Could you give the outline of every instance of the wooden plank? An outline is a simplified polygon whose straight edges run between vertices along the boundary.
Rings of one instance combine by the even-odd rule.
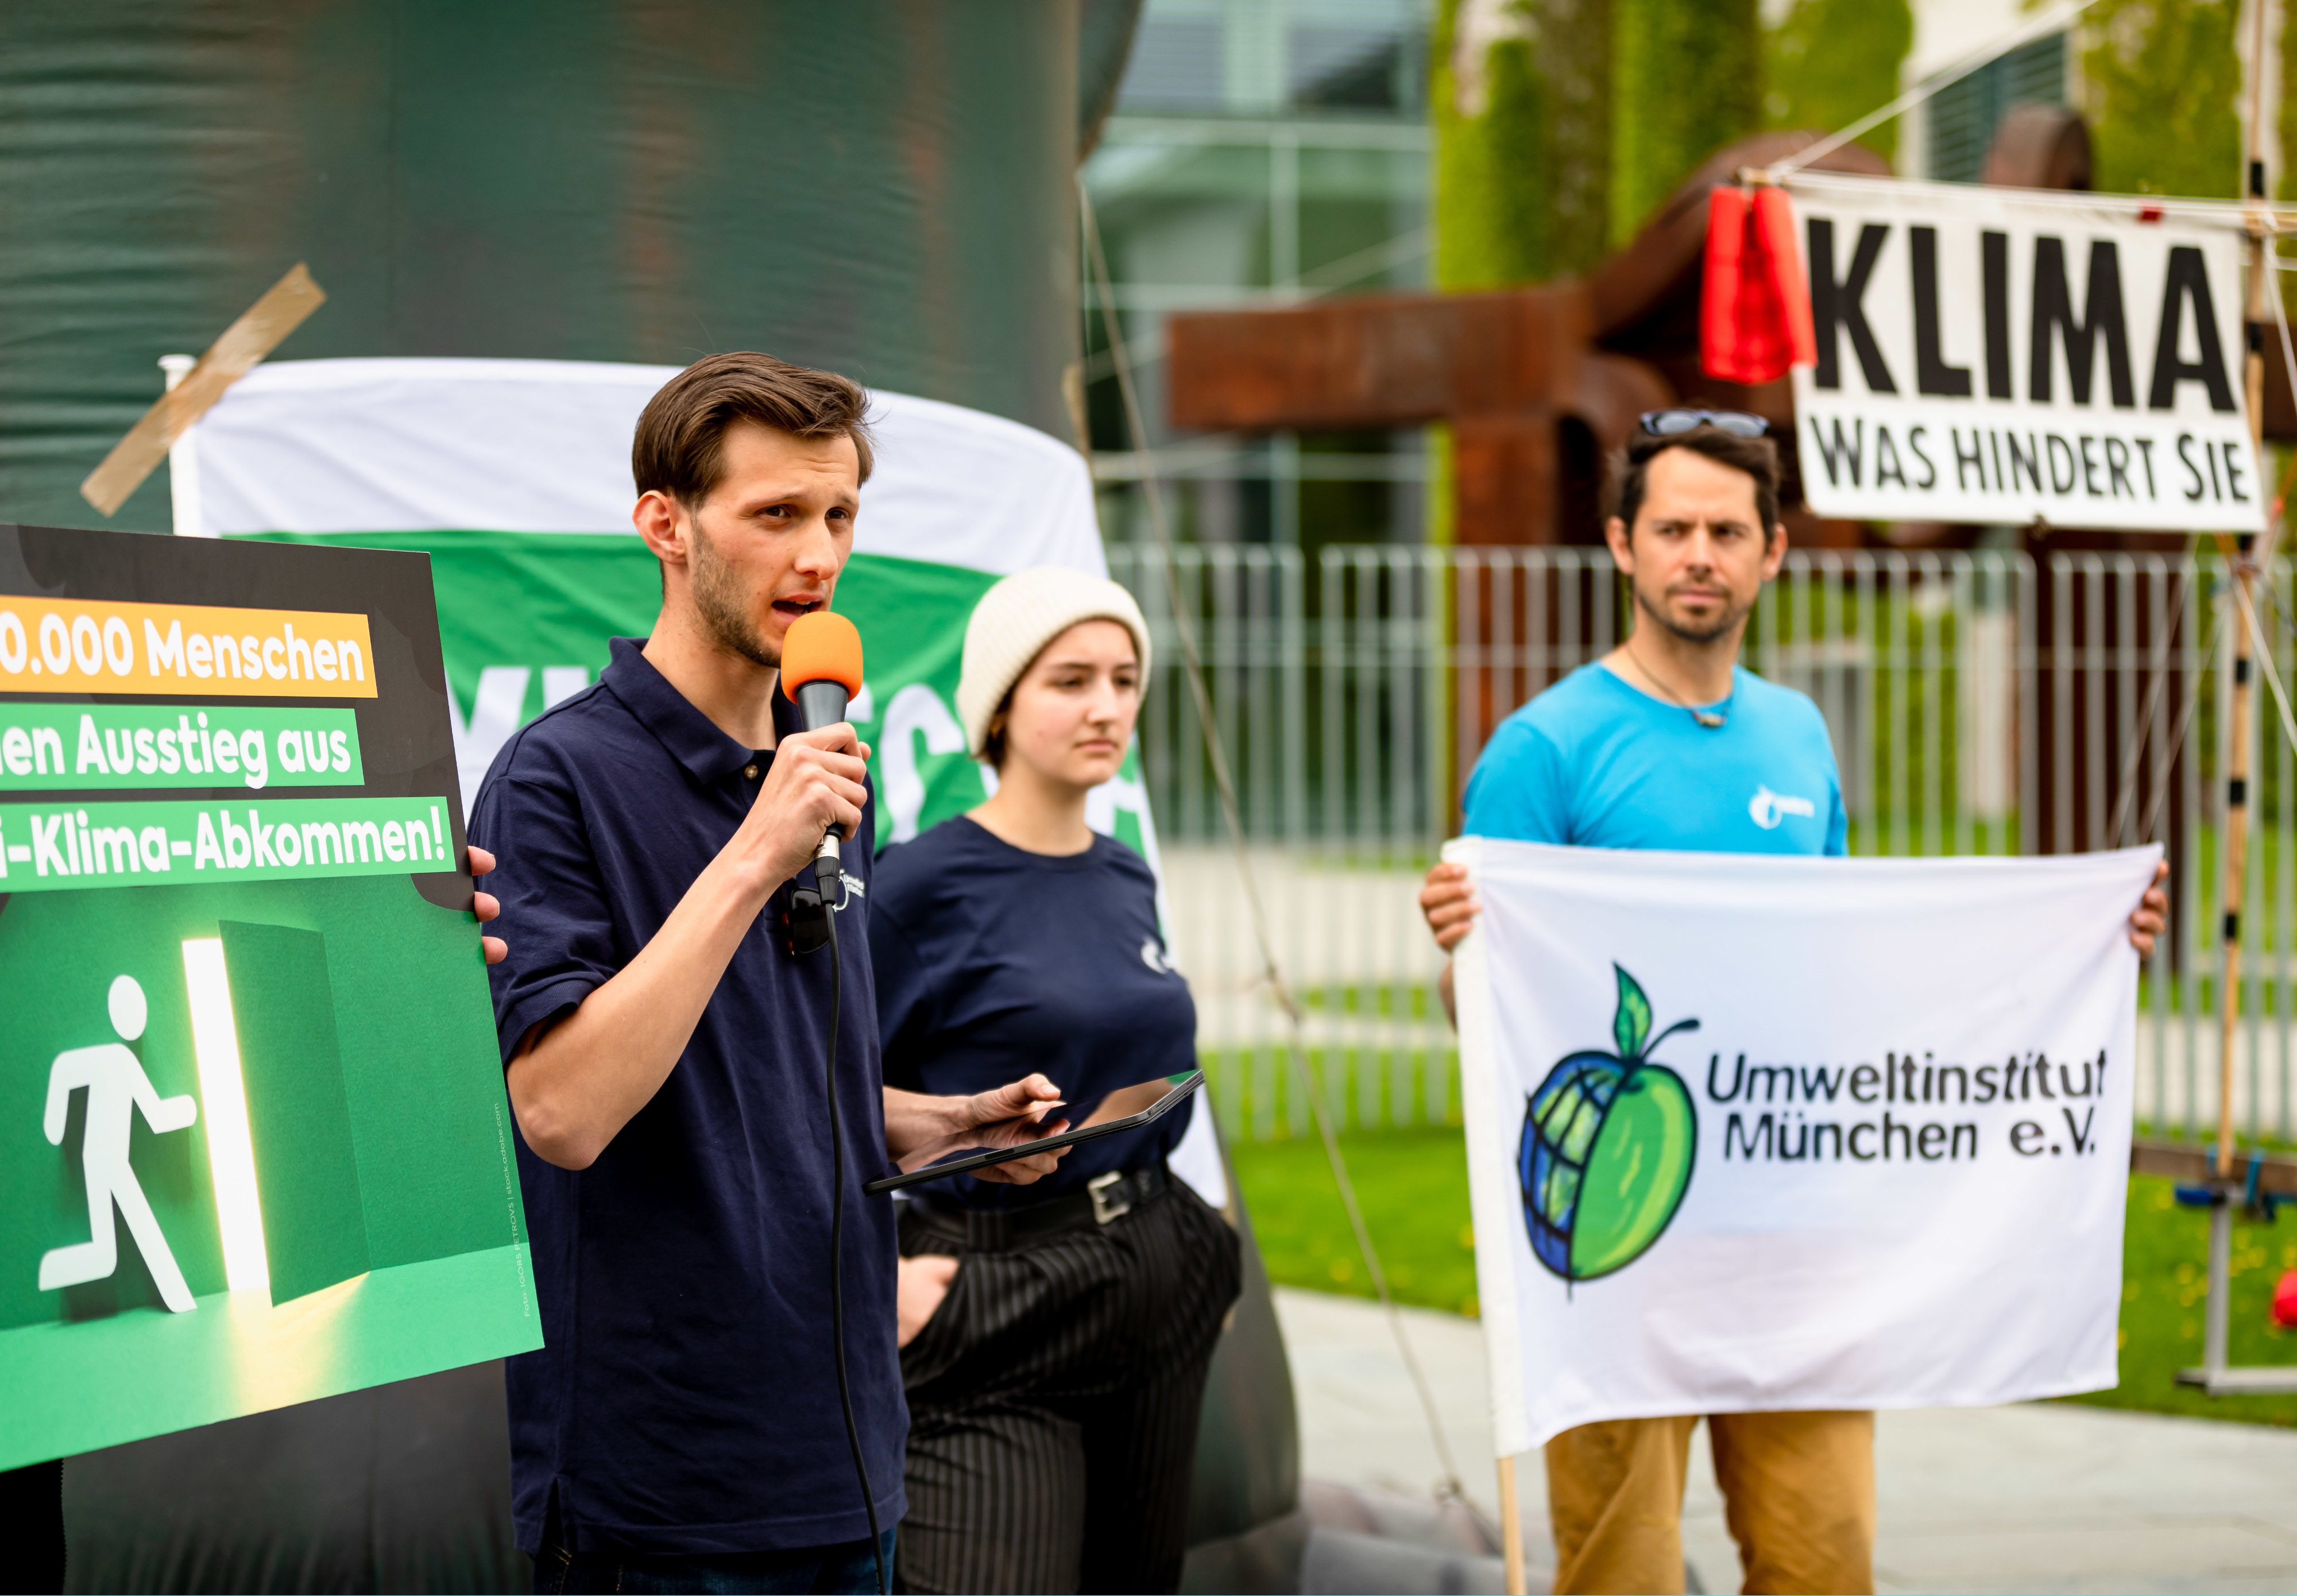
[[[326,298],[304,265],[300,262],[225,331],[177,385],[162,395],[81,484],[82,496],[103,514],[110,517],[167,455],[171,446],[235,382],[259,363]]]
[[[1335,299],[1292,309],[1175,315],[1166,323],[1170,420],[1183,430],[1379,429],[1466,415],[1552,409],[1576,394],[1589,341],[1590,313],[1585,288],[1568,284],[1478,294],[1396,294]]]

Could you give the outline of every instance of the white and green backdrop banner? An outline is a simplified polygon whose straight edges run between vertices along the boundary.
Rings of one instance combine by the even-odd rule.
[[[268,363],[243,378],[187,433],[172,456],[178,535],[259,538],[421,550],[431,556],[465,808],[499,747],[522,723],[598,679],[613,636],[645,636],[660,608],[657,564],[631,527],[630,441],[639,411],[678,367],[533,360],[352,358]],[[852,715],[873,751],[880,847],[899,843],[983,800],[994,776],[968,759],[954,705],[965,623],[977,597],[1002,574],[1044,564],[1107,573],[1087,463],[1074,448],[1019,423],[948,403],[879,391],[870,397],[877,468],[862,492],[853,555],[834,599],[864,638],[867,678]],[[1091,823],[1159,862],[1136,750],[1121,774],[1092,795]],[[1226,1196],[1208,1115],[1197,1115],[1175,1165],[1213,1201]]]

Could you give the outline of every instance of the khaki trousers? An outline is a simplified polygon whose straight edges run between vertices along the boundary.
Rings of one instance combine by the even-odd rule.
[[[1872,1556],[1876,1520],[1872,1412],[1808,1411],[1717,1415],[1708,1418],[1715,1471],[1725,1500],[1727,1523],[1746,1569],[1745,1592],[1869,1593],[1873,1589]],[[1692,1435],[1699,1419],[1686,1416],[1599,1422],[1566,1431],[1545,1444],[1545,1466],[1558,1560],[1555,1592],[1682,1592],[1685,1585],[1680,1522]]]

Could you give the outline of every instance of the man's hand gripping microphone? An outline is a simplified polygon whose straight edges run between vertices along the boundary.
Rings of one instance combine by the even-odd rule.
[[[852,697],[859,692],[862,682],[862,649],[858,632],[848,618],[825,610],[809,613],[792,624],[785,638],[781,672],[783,689],[798,708],[803,730],[813,732],[845,720]],[[789,915],[789,944],[793,953],[811,951],[821,946],[827,934],[827,917],[842,901],[840,839],[833,828],[825,833],[815,852],[814,886],[794,891]]]

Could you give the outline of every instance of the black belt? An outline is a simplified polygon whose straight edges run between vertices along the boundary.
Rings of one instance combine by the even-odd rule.
[[[1017,1208],[975,1208],[925,1194],[910,1198],[912,1208],[934,1229],[976,1251],[1003,1251],[1049,1235],[1074,1230],[1091,1230],[1120,1219],[1135,1208],[1166,1194],[1172,1181],[1162,1162],[1127,1171],[1111,1172],[1091,1178],[1083,1190]]]

